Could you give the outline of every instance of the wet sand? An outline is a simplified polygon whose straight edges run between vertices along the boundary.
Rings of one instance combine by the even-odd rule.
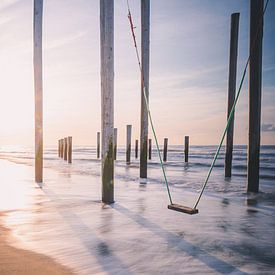
[[[35,274],[56,274],[60,275],[67,274],[74,274],[71,270],[56,262],[52,259],[44,255],[32,252],[27,250],[21,249],[16,248],[8,244],[7,240],[8,240],[10,233],[8,229],[4,227],[0,224],[0,274],[6,274],[4,275],[15,274],[26,274],[30,275]],[[0,215],[1,218],[1,212]]]

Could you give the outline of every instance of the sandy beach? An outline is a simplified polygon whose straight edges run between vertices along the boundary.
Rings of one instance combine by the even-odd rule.
[[[35,253],[31,251],[16,248],[8,244],[7,240],[10,234],[9,230],[0,224],[0,274],[6,275],[19,274],[33,275],[40,274],[57,274],[55,275],[64,274],[74,274],[71,270],[58,263],[49,257],[41,254]],[[1,216],[0,219],[1,222]]]

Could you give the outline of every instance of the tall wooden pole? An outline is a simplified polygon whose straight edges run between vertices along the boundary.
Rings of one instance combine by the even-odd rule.
[[[185,136],[185,148],[184,152],[185,156],[185,162],[188,162],[189,152],[189,136]]]
[[[116,160],[117,154],[117,128],[114,128],[114,160]]]
[[[228,119],[235,99],[236,87],[236,78],[237,66],[238,44],[239,21],[239,13],[233,13],[231,16],[231,23],[230,46],[229,69],[228,95],[228,102],[227,117]],[[231,177],[232,165],[233,138],[234,134],[234,113],[227,132],[226,143],[225,167],[225,177]]]
[[[145,91],[148,102],[149,102],[149,59],[150,55],[149,51],[150,39],[150,0],[141,0],[141,64],[142,68],[141,83],[141,116],[140,139],[140,178],[147,178],[147,162],[148,140],[148,114],[143,90],[145,86]]]
[[[102,171],[101,175],[102,179],[102,202],[107,203],[114,203],[114,160],[113,155],[114,115],[114,0],[100,0],[100,39],[101,61],[101,122],[102,148],[101,153]]]
[[[60,156],[62,159],[64,155],[64,139],[62,139],[60,141],[61,145],[61,149]]]
[[[249,133],[248,156],[248,173],[247,192],[258,192],[259,188],[259,165],[260,143],[261,110],[261,97],[262,75],[262,49],[263,27],[263,0],[250,0],[250,52],[249,75]]]
[[[34,76],[35,98],[35,181],[40,184],[43,180],[43,91],[42,68],[42,29],[43,7],[43,0],[34,0],[34,9],[33,44],[33,54]]]
[[[128,165],[130,164],[131,154],[131,139],[132,125],[127,125],[126,128],[127,128],[126,139],[126,164]]]
[[[100,132],[97,132],[97,159],[101,158],[100,157]]]
[[[58,157],[60,157],[61,153],[61,143],[59,139],[58,141]]]

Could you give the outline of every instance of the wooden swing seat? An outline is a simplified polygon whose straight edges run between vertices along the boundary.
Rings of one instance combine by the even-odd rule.
[[[198,209],[196,209],[189,207],[177,204],[170,204],[169,206],[168,204],[168,209],[176,211],[181,212],[192,215],[194,214],[198,214]]]

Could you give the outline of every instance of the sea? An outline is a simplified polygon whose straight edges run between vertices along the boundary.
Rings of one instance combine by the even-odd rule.
[[[131,163],[127,166],[125,147],[119,147],[115,164],[115,204],[104,206],[101,202],[101,162],[96,155],[96,146],[75,146],[73,150],[73,160],[71,165],[58,157],[57,147],[44,148],[44,181],[40,186],[33,182],[34,153],[32,148],[0,147],[0,155],[2,175],[0,188],[1,194],[0,210],[8,212],[4,223],[12,230],[14,239],[10,242],[14,245],[46,254],[69,266],[79,274],[275,274],[275,146],[261,146],[260,155],[260,189],[258,194],[247,194],[247,146],[236,145],[233,152],[232,178],[224,178],[224,146],[222,149],[200,202],[198,206],[199,214],[193,216],[166,209],[170,202],[155,146],[152,151],[152,159],[148,161],[148,179],[141,181],[139,177],[139,159],[135,157],[135,151],[131,151]],[[169,145],[167,160],[164,165],[173,202],[193,207],[196,201],[218,146],[190,146],[188,163],[184,162],[184,146]],[[16,204],[10,199],[16,191],[18,199]],[[7,184],[10,189],[5,192]],[[11,183],[10,178],[15,178]]]

